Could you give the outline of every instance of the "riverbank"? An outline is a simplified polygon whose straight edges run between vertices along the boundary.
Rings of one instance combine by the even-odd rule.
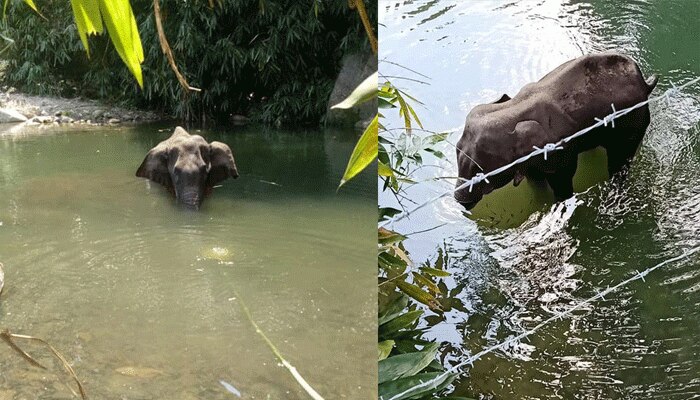
[[[77,98],[71,99],[56,97],[28,95],[16,92],[13,88],[4,88],[0,94],[0,107],[5,115],[0,116],[0,122],[15,122],[33,125],[46,124],[60,124],[73,123],[98,125],[109,124],[116,124],[124,122],[146,122],[166,119],[166,117],[150,111],[127,109],[121,107],[108,105],[100,101]]]

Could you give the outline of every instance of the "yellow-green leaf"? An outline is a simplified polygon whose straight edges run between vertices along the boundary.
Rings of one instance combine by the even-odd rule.
[[[379,342],[378,345],[378,358],[380,361],[387,358],[391,352],[395,344],[395,340],[384,340],[386,341]]]
[[[81,41],[89,58],[90,52],[87,37],[94,34],[99,34],[103,32],[102,18],[99,10],[99,6],[97,2],[93,0],[71,0],[72,7],[76,24]]]
[[[378,174],[379,176],[390,177],[394,176],[393,170],[387,165],[383,163],[380,161],[378,161]]]
[[[442,311],[441,307],[434,297],[427,292],[421,289],[417,286],[404,281],[397,281],[396,284],[399,289],[407,295],[419,302],[424,304],[428,306],[431,310],[436,311]]]
[[[378,152],[378,116],[375,115],[371,122],[358,141],[352,153],[339,187],[351,179],[369,165],[373,160],[377,158]]]
[[[349,96],[340,103],[330,107],[333,109],[348,109],[365,102],[371,100],[376,97],[377,91],[378,73],[376,72],[368,77],[353,90]]]
[[[128,0],[100,0],[99,5],[101,14],[111,40],[120,57],[136,79],[140,87],[143,87],[141,64],[144,58],[141,42],[133,12]]]

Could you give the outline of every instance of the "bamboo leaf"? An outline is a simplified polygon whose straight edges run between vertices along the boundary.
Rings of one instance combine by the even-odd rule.
[[[378,73],[376,72],[368,77],[353,90],[349,96],[340,103],[331,107],[331,109],[348,109],[373,99],[377,96],[377,89]]]
[[[451,275],[449,272],[439,269],[427,267],[423,267],[419,269],[423,272],[423,273],[437,277],[447,277]]]
[[[449,385],[455,377],[455,374],[444,374],[441,372],[434,372],[430,373],[424,373],[380,384],[378,392],[379,398],[388,399],[390,398],[398,400],[407,399],[422,398],[421,395],[433,393],[438,391]],[[425,382],[432,382],[430,384],[410,392],[399,397],[395,397],[406,391]]]
[[[371,122],[358,141],[352,153],[339,187],[354,177],[364,169],[377,157],[378,149],[378,116],[375,115]]]
[[[380,361],[386,359],[389,355],[394,346],[395,342],[394,340],[384,340],[386,341],[379,342],[378,345],[378,358]]]
[[[144,57],[135,17],[128,0],[100,0],[99,5],[101,14],[108,33],[112,42],[120,57],[137,81],[140,87],[143,88],[143,83],[141,67]]]
[[[378,370],[379,384],[414,375],[426,368],[435,358],[439,347],[438,343],[432,343],[420,351],[396,355],[379,361],[378,366]]]
[[[417,286],[404,281],[399,280],[395,283],[399,289],[407,295],[419,302],[428,306],[431,310],[441,312],[442,310],[441,306],[432,295]]]
[[[90,52],[87,37],[94,34],[101,34],[103,31],[102,21],[98,3],[91,0],[71,0],[71,4],[79,36],[87,53],[88,57],[90,57]]]

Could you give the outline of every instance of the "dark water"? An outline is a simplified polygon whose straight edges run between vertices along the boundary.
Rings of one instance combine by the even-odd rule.
[[[173,131],[171,125],[159,133],[155,126],[134,128],[58,128],[47,131],[32,128],[0,135],[0,261],[5,264],[6,282],[0,301],[0,327],[46,339],[67,356],[93,399],[232,399],[218,380],[229,382],[248,399],[307,398],[288,372],[280,365],[241,311],[240,300],[246,302],[256,322],[292,365],[326,398],[370,398],[376,391],[376,283],[373,277],[375,251],[376,192],[373,175],[366,173],[336,194],[336,187],[358,135],[354,132],[332,131],[289,132],[257,129],[199,132],[209,140],[225,141],[233,150],[241,178],[224,182],[196,213],[180,209],[161,187],[133,175],[148,150]],[[46,372],[32,367],[4,344],[0,342],[0,398],[71,398],[68,377],[40,346],[25,346],[53,368]]]
[[[509,198],[516,205],[501,204],[508,214],[530,206],[524,222],[503,228],[469,220],[451,197],[440,201],[393,227],[402,232],[413,232],[448,223],[439,229],[412,236],[405,245],[417,260],[434,262],[442,251],[454,276],[451,286],[467,285],[459,296],[469,312],[449,311],[445,320],[430,327],[430,335],[445,343],[447,364],[525,330],[557,311],[561,311],[640,271],[700,243],[700,84],[684,90],[670,105],[663,102],[651,104],[652,122],[626,182],[605,181],[580,192],[566,203],[552,204],[546,197],[525,199],[519,193]],[[389,63],[380,63],[380,72],[387,76],[401,76],[424,80],[427,84],[390,77],[399,86],[426,104],[415,108],[428,130],[454,130],[449,140],[455,144],[468,111],[477,104],[494,101],[503,93],[514,94],[526,83],[535,81],[566,60],[591,52],[617,50],[635,57],[646,77],[653,72],[661,76],[656,95],[670,87],[670,82],[682,83],[700,75],[700,1],[677,1],[380,1],[380,58],[399,63],[428,76],[424,78]],[[596,303],[568,319],[551,324],[527,341],[493,353],[478,361],[454,384],[455,395],[500,399],[647,399],[683,399],[700,397],[700,258],[694,255],[687,261],[672,264]],[[449,155],[447,162],[425,157],[435,168],[422,168],[417,179],[456,175],[454,149],[446,143],[441,150]],[[451,182],[423,183],[408,191],[414,200],[425,200],[452,187]],[[380,203],[394,205],[390,197],[380,195]],[[389,118],[389,126],[400,126],[399,119]]]

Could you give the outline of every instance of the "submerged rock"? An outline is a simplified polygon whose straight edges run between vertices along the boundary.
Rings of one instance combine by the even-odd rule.
[[[165,374],[163,371],[157,369],[146,367],[129,366],[125,366],[116,369],[115,371],[122,375],[130,377],[143,378],[154,378]]]

